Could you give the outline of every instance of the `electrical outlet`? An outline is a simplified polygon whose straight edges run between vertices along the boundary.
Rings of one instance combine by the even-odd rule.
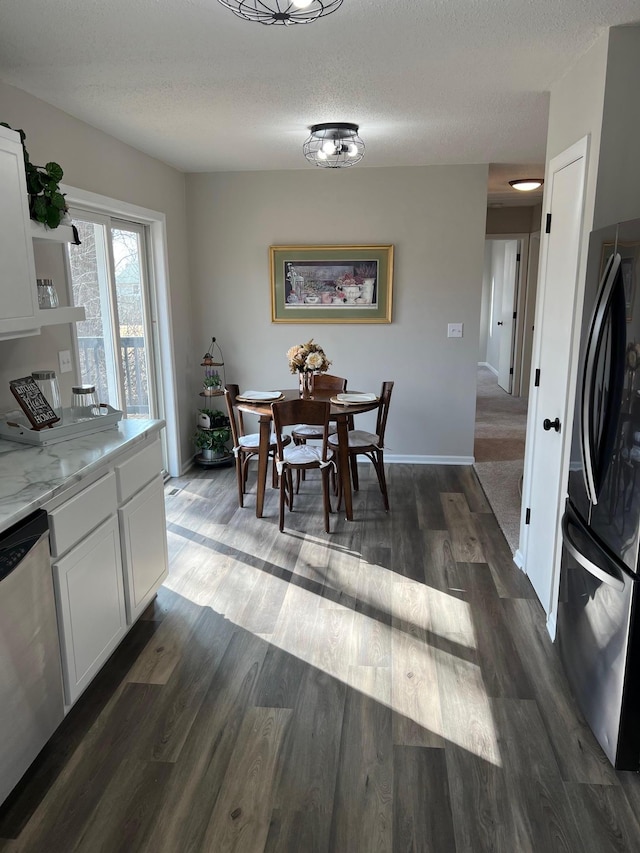
[[[59,351],[58,355],[59,361],[60,373],[67,373],[72,371],[72,366],[71,353],[68,349],[64,351]]]
[[[448,323],[448,338],[463,338],[463,323]]]

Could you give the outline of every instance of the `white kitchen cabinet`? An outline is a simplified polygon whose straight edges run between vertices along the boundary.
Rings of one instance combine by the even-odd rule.
[[[85,689],[127,632],[118,519],[114,515],[52,565],[61,639],[61,651],[66,702],[71,705]]]
[[[154,433],[153,438],[120,455],[96,471],[88,485],[78,481],[69,489],[61,493],[46,506],[48,517],[66,702],[69,707],[75,702],[152,599],[168,572],[168,561],[160,437]]]
[[[0,339],[17,337],[38,332],[36,317],[38,312],[35,268],[24,164],[23,150],[19,134],[0,125],[0,197],[2,201],[0,208],[0,257],[2,261],[0,268]]]
[[[110,516],[115,516],[117,508],[116,493],[116,479],[113,472],[109,472],[92,484],[88,486],[56,508],[49,511],[48,517],[50,533],[50,544],[51,552],[54,557],[59,557],[84,538]]]
[[[125,597],[127,622],[130,626],[141,614],[152,599],[160,585],[168,573],[168,561],[164,496],[164,484],[162,476],[159,472],[151,482],[118,510],[125,584]]]

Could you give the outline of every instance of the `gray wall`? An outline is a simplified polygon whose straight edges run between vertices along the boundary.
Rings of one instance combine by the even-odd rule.
[[[27,135],[26,143],[32,162],[43,163],[53,160],[63,166],[65,184],[158,211],[166,215],[171,301],[179,408],[183,412],[189,412],[189,418],[182,418],[180,434],[183,460],[192,456],[191,435],[193,431],[192,403],[187,378],[192,366],[191,311],[186,244],[185,178],[182,173],[49,105],[20,90],[0,83],[0,119],[15,128],[22,128]],[[56,368],[58,349],[69,349],[70,339],[68,328],[58,327],[43,332],[41,336],[0,343],[0,393],[4,396],[9,378],[41,367]],[[6,397],[0,396],[0,409],[7,410]]]
[[[604,103],[593,227],[598,228],[619,221],[640,217],[640,101],[638,95],[638,85],[640,81],[640,27],[612,28],[609,35]]]
[[[495,208],[489,207],[487,210],[486,235],[497,235],[531,233],[540,229],[541,211],[541,204],[536,205],[512,207]]]
[[[289,373],[285,353],[292,344],[312,338],[322,344],[333,363],[332,372],[346,376],[352,389],[378,390],[383,379],[396,380],[389,423],[389,456],[468,459],[472,458],[486,204],[487,166],[437,167],[206,174],[190,175],[187,179],[194,308],[193,342],[202,352],[214,333],[224,349],[227,379],[245,388],[292,387],[294,379]],[[395,244],[394,319],[391,325],[271,324],[270,317],[268,250],[269,245],[362,244]],[[464,322],[464,338],[447,339],[447,323]]]

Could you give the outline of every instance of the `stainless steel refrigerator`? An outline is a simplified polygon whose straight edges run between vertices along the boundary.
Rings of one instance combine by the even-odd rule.
[[[640,270],[640,218],[592,232],[589,247],[567,504],[562,524],[563,547],[557,627],[557,644],[574,696],[608,758],[617,769],[640,769],[640,590],[638,582],[640,534]]]

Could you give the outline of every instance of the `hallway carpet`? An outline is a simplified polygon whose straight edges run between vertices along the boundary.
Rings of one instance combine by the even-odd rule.
[[[476,420],[474,450],[476,473],[513,554],[518,548],[521,501],[521,480],[523,469],[527,411],[527,399],[514,397],[508,394],[498,385],[496,376],[486,367],[478,367]]]

